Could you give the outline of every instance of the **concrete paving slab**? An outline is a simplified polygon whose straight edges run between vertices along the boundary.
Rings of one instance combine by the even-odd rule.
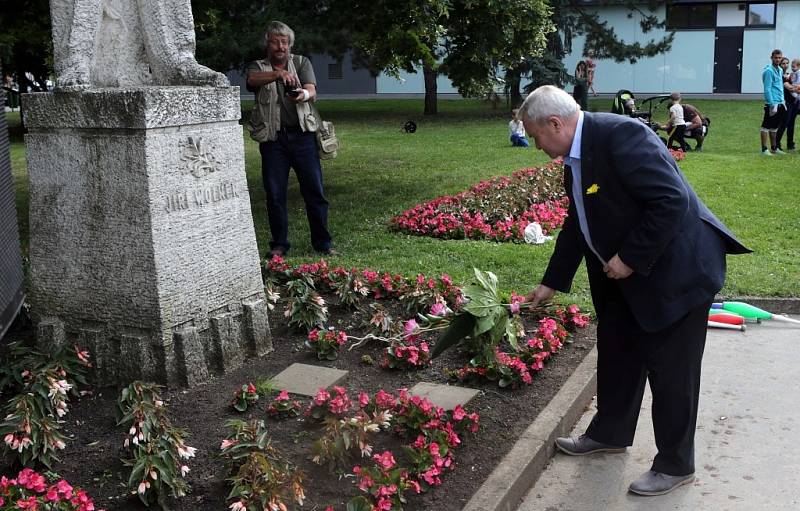
[[[643,404],[634,444],[626,453],[576,457],[557,454],[519,506],[519,511],[670,510],[686,511],[693,510],[745,511],[766,509],[785,510],[800,508],[800,394],[797,390],[800,377],[800,329],[784,324],[766,322],[750,327],[746,333],[724,330],[710,330],[706,344],[701,385],[701,397],[696,438],[696,481],[669,494],[657,497],[640,497],[626,492],[629,483],[649,468],[656,451],[649,408],[651,398],[648,390]],[[572,432],[576,435],[583,433],[594,412],[592,408],[584,414]]]
[[[409,394],[427,398],[435,405],[447,410],[452,410],[459,404],[463,406],[471,400],[479,391],[474,389],[452,385],[446,385],[423,382],[419,382],[409,390]]]
[[[308,364],[294,363],[277,375],[271,378],[277,389],[286,390],[291,393],[307,396],[315,396],[320,388],[328,388],[337,384],[347,376],[347,371]]]

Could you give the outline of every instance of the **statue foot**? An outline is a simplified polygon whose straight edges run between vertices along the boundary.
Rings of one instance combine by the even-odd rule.
[[[91,85],[88,71],[72,70],[67,70],[57,79],[55,89],[68,91],[73,90],[82,90],[90,88]]]
[[[194,61],[187,61],[177,66],[177,80],[182,85],[196,85],[201,86],[224,87],[230,86],[230,82],[224,74],[215,71]]]

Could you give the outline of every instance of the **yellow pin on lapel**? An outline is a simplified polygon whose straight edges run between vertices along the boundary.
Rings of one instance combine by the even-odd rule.
[[[592,184],[589,188],[586,189],[586,194],[588,195],[597,193],[599,190],[599,186],[595,183],[596,184]]]

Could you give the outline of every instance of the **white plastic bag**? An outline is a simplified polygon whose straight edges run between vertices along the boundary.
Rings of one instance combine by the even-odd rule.
[[[542,244],[547,241],[552,240],[552,236],[545,236],[540,225],[540,224],[533,222],[528,224],[524,230],[524,239],[526,243],[533,244]]]

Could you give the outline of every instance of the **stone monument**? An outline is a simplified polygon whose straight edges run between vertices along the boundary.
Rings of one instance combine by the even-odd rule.
[[[31,310],[41,346],[76,342],[93,352],[99,382],[123,384],[138,378],[175,386],[193,385],[240,365],[248,357],[264,355],[272,349],[266,305],[245,173],[238,87],[230,87],[224,76],[194,61],[194,33],[189,0],[51,0],[57,75],[56,92],[24,95],[23,108],[29,133],[25,138],[30,178],[30,278]]]

